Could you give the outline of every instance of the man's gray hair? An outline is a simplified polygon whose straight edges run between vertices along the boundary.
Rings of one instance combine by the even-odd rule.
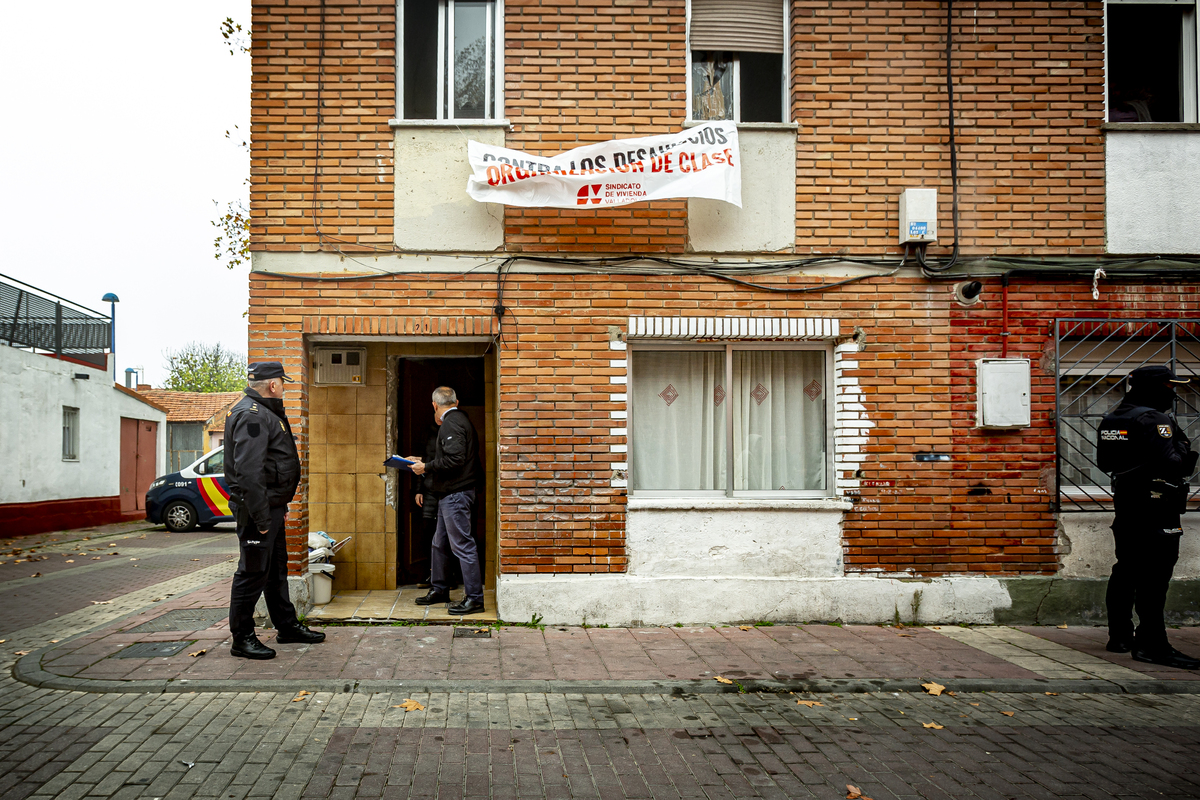
[[[452,388],[445,386],[441,386],[434,390],[432,394],[432,401],[440,407],[457,405],[458,399],[455,392]]]
[[[248,382],[248,388],[249,388],[260,394],[269,390],[269,386],[271,379],[267,379]]]

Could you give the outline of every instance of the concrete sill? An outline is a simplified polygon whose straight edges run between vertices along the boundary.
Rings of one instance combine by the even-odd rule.
[[[747,130],[752,131],[775,131],[796,133],[799,129],[799,123],[794,122],[788,123],[742,123],[740,122],[735,124],[739,131]],[[683,128],[687,129],[704,124],[711,120],[687,120],[682,123]]]
[[[490,120],[413,120],[389,119],[388,123],[391,128],[427,128],[434,129],[505,128],[511,128],[511,123],[508,119]]]
[[[631,496],[627,502],[627,511],[645,510],[650,511],[802,511],[835,512],[850,511],[853,507],[852,502],[843,499],[831,498],[734,498],[724,497],[668,498],[656,497],[650,498]]]
[[[1114,123],[1110,122],[1102,124],[1102,130],[1109,132],[1136,132],[1140,133],[1155,132],[1200,132],[1200,123],[1169,123],[1118,122]]]

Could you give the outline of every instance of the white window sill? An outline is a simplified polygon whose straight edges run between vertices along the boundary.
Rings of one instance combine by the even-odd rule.
[[[632,496],[627,499],[627,509],[631,511],[638,510],[683,511],[691,510],[704,511],[751,511],[772,510],[795,511],[852,511],[853,503],[847,499],[829,498],[737,498],[721,497],[671,498],[655,497],[649,498]]]
[[[437,128],[441,129],[470,128],[511,128],[511,123],[508,119],[486,120],[475,119],[463,120],[446,120],[424,119],[409,120],[401,119],[390,119],[388,123],[391,128]]]
[[[1109,122],[1102,125],[1102,129],[1107,132],[1136,132],[1140,133],[1155,132],[1200,132],[1200,123],[1174,122]]]
[[[755,122],[750,123],[740,122],[736,122],[736,126],[739,131],[745,130],[766,131],[778,131],[797,132],[799,129],[799,124],[795,122],[785,123],[777,123]],[[690,128],[705,124],[713,120],[687,120],[683,122],[683,128]]]

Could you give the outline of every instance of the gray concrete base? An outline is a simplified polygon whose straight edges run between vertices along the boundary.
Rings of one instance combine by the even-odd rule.
[[[1011,607],[996,609],[995,623],[1005,625],[1107,625],[1105,597],[1108,578],[1075,578],[1030,577],[999,579],[1011,598]],[[1200,625],[1200,580],[1173,580],[1168,594],[1165,615],[1168,624],[1181,625]]]
[[[302,616],[308,614],[313,607],[312,598],[312,575],[288,576],[289,597],[296,609],[297,614]],[[264,598],[260,597],[255,608],[255,624],[259,627],[270,627],[270,622]]]

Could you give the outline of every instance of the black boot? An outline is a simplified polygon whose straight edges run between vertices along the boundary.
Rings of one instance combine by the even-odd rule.
[[[483,612],[485,608],[483,601],[465,598],[457,604],[449,606],[447,610],[449,614],[458,615],[469,615]]]
[[[298,622],[292,626],[279,628],[276,638],[276,642],[281,644],[290,643],[298,643],[311,644],[323,642],[326,637],[325,633],[311,630]]]
[[[430,605],[438,603],[448,602],[450,600],[448,591],[431,589],[426,595],[416,598],[415,602],[419,605]]]
[[[234,637],[230,651],[233,656],[259,660],[267,660],[275,657],[276,651],[263,645],[253,633],[245,637]]]
[[[1142,662],[1156,664],[1179,669],[1190,670],[1200,669],[1200,661],[1184,654],[1168,645],[1164,645],[1154,648],[1144,648],[1135,644],[1132,654],[1133,659]]]

